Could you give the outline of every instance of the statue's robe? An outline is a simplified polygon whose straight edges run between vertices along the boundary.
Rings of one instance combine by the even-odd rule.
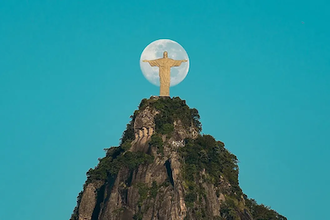
[[[170,58],[159,58],[161,59],[151,60],[146,60],[152,67],[156,67],[155,66],[159,67],[160,87],[160,96],[169,96],[170,78],[170,68],[172,67],[176,67],[180,66],[182,62],[186,62],[186,60],[174,60]]]

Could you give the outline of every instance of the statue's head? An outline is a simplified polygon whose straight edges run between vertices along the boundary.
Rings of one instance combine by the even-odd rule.
[[[168,58],[168,52],[166,51],[164,51],[163,56],[163,58]]]

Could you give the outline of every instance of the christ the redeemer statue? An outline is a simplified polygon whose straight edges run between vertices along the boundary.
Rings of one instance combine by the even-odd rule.
[[[143,60],[143,62],[147,62],[151,65],[149,66],[155,67],[155,66],[159,67],[160,87],[160,96],[169,96],[170,80],[170,68],[172,67],[176,67],[180,66],[182,62],[187,62],[187,60],[174,60],[170,58],[168,58],[168,54],[166,50],[163,54],[163,58],[161,58],[153,60]]]

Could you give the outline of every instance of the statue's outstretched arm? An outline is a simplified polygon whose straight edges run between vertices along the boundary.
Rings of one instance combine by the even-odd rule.
[[[157,60],[143,60],[143,62],[147,62],[151,65],[150,66],[154,67],[155,66],[159,66]]]
[[[172,67],[173,66],[180,66],[182,62],[186,62],[189,60],[174,60]]]

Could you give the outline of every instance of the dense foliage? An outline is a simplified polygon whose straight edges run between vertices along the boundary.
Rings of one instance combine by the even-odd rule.
[[[189,108],[184,100],[182,100],[178,97],[171,98],[167,97],[161,97],[158,99],[143,99],[139,107],[139,110],[143,110],[144,108],[148,106],[155,109],[160,112],[155,116],[155,123],[156,127],[155,128],[157,133],[166,134],[170,134],[174,129],[173,125],[174,121],[180,121],[185,128],[189,128],[190,126],[194,126],[199,133],[201,130],[201,124],[199,120],[200,118],[197,109],[193,108]],[[140,111],[138,111],[133,115],[135,115]]]
[[[147,164],[152,163],[154,159],[153,156],[146,154],[142,152],[133,152],[127,151],[127,144],[119,147],[113,147],[107,150],[107,154],[105,158],[99,159],[99,164],[93,169],[91,168],[87,173],[87,183],[97,180],[106,180],[110,176],[116,176],[119,170],[124,167],[132,170],[136,168],[141,164]],[[126,147],[126,149],[122,147]]]
[[[185,147],[179,149],[182,156],[183,168],[182,173],[184,180],[184,185],[187,192],[185,197],[185,201],[188,208],[194,208],[193,211],[195,216],[199,216],[199,219],[209,219],[210,217],[205,211],[200,204],[202,198],[207,199],[204,188],[200,183],[201,178],[217,187],[224,181],[222,177],[230,183],[229,191],[221,192],[225,194],[226,200],[222,205],[219,219],[228,220],[241,220],[242,211],[245,210],[256,220],[287,220],[284,216],[279,215],[278,213],[263,205],[259,205],[252,199],[248,199],[242,192],[241,188],[239,187],[238,174],[239,173],[236,156],[232,154],[224,148],[224,144],[220,141],[216,141],[211,135],[199,135],[196,140],[190,139],[185,139]],[[243,197],[245,201],[245,206],[242,198]],[[218,197],[220,192],[217,190]],[[188,215],[186,219],[189,219]]]
[[[163,155],[164,153],[164,145],[161,135],[157,134],[153,134],[151,137],[151,138],[149,142],[150,146],[155,147],[157,149],[157,153]]]
[[[180,148],[180,153],[182,157],[182,161],[183,165],[182,174],[184,181],[184,186],[186,190],[185,201],[188,208],[192,209],[194,215],[199,216],[199,219],[208,219],[213,218],[203,208],[202,201],[207,199],[205,190],[201,183],[204,182],[208,182],[216,187],[223,188],[223,187],[219,185],[225,181],[230,183],[231,186],[229,191],[223,192],[238,200],[242,194],[242,192],[238,184],[238,168],[236,156],[232,154],[224,148],[224,144],[220,141],[216,141],[211,135],[200,135],[195,139],[185,139],[185,147]],[[216,191],[217,195],[219,196],[220,192]],[[186,219],[190,219],[188,215]]]
[[[275,211],[270,209],[270,207],[265,206],[261,204],[262,205],[258,205],[256,201],[254,199],[250,199],[245,195],[244,195],[246,207],[248,208],[253,218],[253,219],[258,220],[287,220],[287,218],[279,214]]]
[[[155,117],[155,129],[158,134],[171,134],[174,129],[173,125],[174,121],[180,121],[185,128],[189,128],[190,126],[194,126],[197,131],[200,132],[202,128],[200,121],[199,122],[200,117],[197,109],[193,108],[189,108],[184,100],[182,100],[178,97],[171,98],[169,97],[158,97],[160,98],[143,99],[139,105],[139,109],[135,111],[133,115],[130,116],[131,120],[127,125],[126,130],[125,130],[121,139],[121,145],[125,142],[134,140],[134,121],[138,114],[142,111],[147,107],[153,108],[159,112]]]
[[[127,125],[125,130],[121,139],[121,144],[125,143],[126,142],[130,142],[135,139],[134,130],[134,120],[136,116],[135,114],[131,116],[130,115],[131,120]]]
[[[222,177],[227,179],[231,185],[233,190],[239,198],[243,194],[238,184],[238,169],[237,160],[236,156],[232,154],[224,148],[224,144],[220,141],[216,141],[212,136],[208,135],[199,135],[196,140],[190,139],[185,139],[185,147],[180,148],[180,152],[184,160],[183,175],[187,185],[188,185],[188,188],[195,188],[196,180],[202,171],[205,171],[205,180],[217,186],[220,184]]]

